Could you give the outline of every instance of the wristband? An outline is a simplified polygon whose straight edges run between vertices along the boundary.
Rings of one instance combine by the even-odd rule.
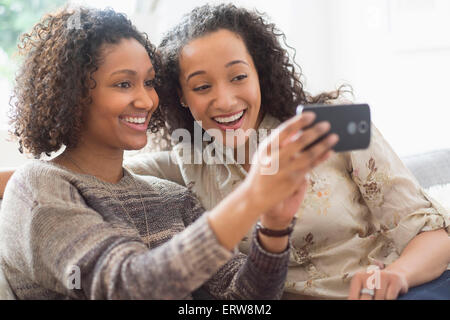
[[[276,238],[288,236],[293,232],[296,222],[296,217],[294,217],[290,224],[286,229],[282,230],[274,230],[266,228],[262,225],[260,221],[256,224],[256,230],[260,232],[260,233],[269,237],[274,237]]]

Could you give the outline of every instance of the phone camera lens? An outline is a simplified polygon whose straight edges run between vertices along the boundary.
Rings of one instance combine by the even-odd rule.
[[[357,129],[357,124],[354,122],[350,122],[348,125],[347,130],[350,135],[352,135],[356,134],[358,127]]]
[[[367,122],[365,121],[361,121],[359,124],[358,129],[361,134],[364,134],[368,132],[369,126]]]

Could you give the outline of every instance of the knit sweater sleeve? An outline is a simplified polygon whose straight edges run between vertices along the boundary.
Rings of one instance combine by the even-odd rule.
[[[224,300],[269,300],[280,299],[283,293],[288,267],[290,248],[282,253],[276,254],[268,252],[262,248],[259,242],[256,231],[254,230],[249,255],[247,256],[241,253],[236,255],[217,272],[214,275],[201,289],[204,290],[215,299]],[[204,217],[203,210],[195,198],[191,211],[190,209],[192,222],[196,219]]]
[[[0,220],[1,239],[6,244],[2,251],[2,258],[4,263],[20,268],[26,279],[30,280],[29,287],[40,288],[37,293],[42,292],[42,288],[72,298],[105,299],[185,299],[212,276],[232,257],[232,253],[220,245],[208,224],[205,215],[163,245],[151,250],[131,231],[105,221],[101,215],[87,206],[83,199],[71,183],[52,172],[40,170],[18,170],[8,186]],[[77,288],[76,277],[78,271],[81,278]],[[28,294],[29,298],[42,298],[38,295]]]

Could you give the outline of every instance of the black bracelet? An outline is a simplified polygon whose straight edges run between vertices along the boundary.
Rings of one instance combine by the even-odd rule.
[[[283,237],[288,236],[293,232],[296,222],[296,217],[294,217],[289,227],[283,230],[274,230],[266,228],[259,221],[256,225],[256,230],[269,237]]]

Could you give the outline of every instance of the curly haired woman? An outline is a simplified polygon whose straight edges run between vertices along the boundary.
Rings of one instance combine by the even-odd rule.
[[[450,298],[448,265],[450,261],[449,217],[439,205],[428,198],[416,181],[375,127],[369,150],[337,154],[311,172],[308,190],[300,210],[292,238],[292,250],[284,298],[369,299],[395,299],[412,288],[411,292],[401,298]],[[314,103],[332,103],[341,96],[341,92],[325,93],[313,98],[303,90],[299,75],[280,41],[285,36],[261,15],[230,5],[211,6],[206,5],[195,9],[165,35],[159,48],[163,59],[162,111],[170,134],[177,136],[177,129],[188,129],[194,138],[200,124],[204,130],[218,132],[212,142],[205,142],[215,152],[206,153],[202,164],[186,162],[185,151],[198,148],[194,140],[177,143],[171,152],[141,155],[127,162],[126,167],[138,174],[153,175],[174,181],[191,189],[206,209],[212,208],[228,195],[238,189],[248,175],[251,165],[252,139],[243,133],[254,128],[262,133],[275,127],[296,113],[296,106]],[[244,241],[241,246],[242,252],[249,253],[249,241]],[[243,130],[230,140],[227,134]],[[221,158],[216,154],[223,152],[222,162],[211,162]],[[243,148],[245,157],[239,158]]]
[[[297,117],[288,121],[261,146],[254,165],[245,182],[207,214],[187,189],[173,183],[152,177],[138,177],[122,168],[124,150],[138,150],[147,144],[147,130],[155,131],[163,124],[157,110],[159,99],[155,89],[155,73],[159,68],[159,59],[147,37],[138,32],[126,17],[111,10],[80,9],[74,11],[64,10],[44,18],[22,41],[25,61],[17,78],[13,111],[13,124],[21,147],[36,157],[66,148],[60,155],[50,161],[36,160],[16,171],[7,186],[0,216],[0,259],[2,270],[16,298],[26,299],[181,299],[197,297],[199,288],[211,297],[222,299],[275,299],[281,296],[287,269],[289,253],[289,234],[273,239],[254,230],[249,257],[231,251],[252,228],[259,218],[270,228],[287,228],[300,204],[306,189],[306,172],[329,157],[338,137],[329,138],[309,151],[303,151],[306,145],[326,133],[330,126],[315,126],[299,136],[298,131],[310,125],[315,117],[311,114]],[[279,171],[271,175],[264,175],[264,166],[272,162],[275,155],[279,156]]]

